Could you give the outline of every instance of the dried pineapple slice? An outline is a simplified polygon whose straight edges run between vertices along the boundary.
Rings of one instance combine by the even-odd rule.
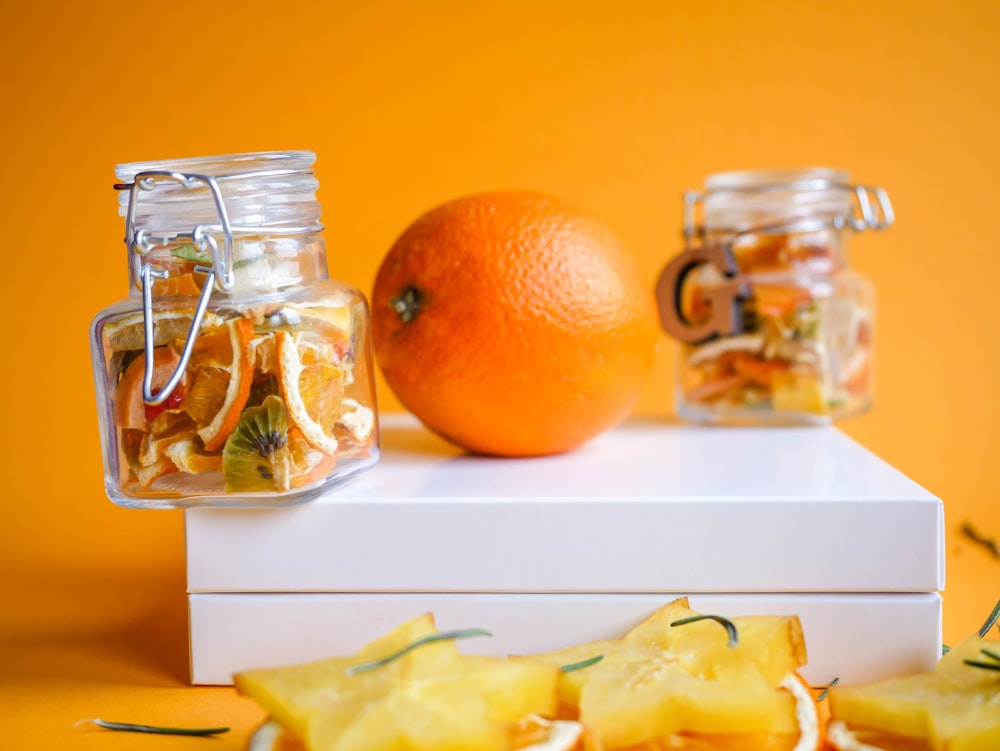
[[[751,616],[733,619],[739,633],[739,646],[730,647],[725,629],[707,620],[679,625],[670,625],[696,615],[683,597],[662,608],[618,641],[606,641],[527,658],[557,665],[575,662],[600,649],[604,659],[588,667],[562,675],[559,698],[569,704],[578,695],[577,714],[592,738],[592,747],[602,749],[699,747],[684,744],[697,735],[708,748],[754,734],[779,739],[786,748],[817,748],[821,742],[814,699],[794,675],[807,658],[798,618],[782,616]]]
[[[289,734],[301,740],[306,749],[338,751],[509,751],[509,726],[532,714],[551,716],[555,712],[558,668],[538,663],[460,654],[452,640],[439,640],[405,652],[405,648],[438,633],[429,614],[406,623],[349,658],[334,658],[292,667],[244,671],[233,677],[238,691],[257,700]],[[349,669],[378,662],[378,668],[352,673]],[[403,651],[402,656],[384,659]]]
[[[552,722],[536,716],[531,716],[510,727],[508,731],[508,748],[512,751],[572,751],[577,748],[578,741],[583,731],[583,726],[579,722],[557,720]],[[289,734],[275,721],[269,719],[257,728],[249,740],[248,751],[306,751],[305,745]]]
[[[915,748],[921,747],[935,751],[994,751],[1000,748],[1000,660],[989,658],[989,653],[1000,655],[1000,642],[973,636],[964,641],[941,658],[934,671],[890,679],[866,686],[835,687],[830,693],[831,739],[842,749],[878,748],[885,743],[909,743]],[[996,670],[967,664],[966,660],[997,665]]]

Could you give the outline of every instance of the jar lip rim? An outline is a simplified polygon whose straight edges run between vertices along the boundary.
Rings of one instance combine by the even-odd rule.
[[[715,173],[707,177],[705,181],[706,191],[711,192],[733,190],[751,190],[793,187],[807,189],[850,189],[848,171],[825,167],[806,167],[801,168],[755,169],[730,171]]]
[[[117,164],[115,168],[116,177],[123,182],[132,182],[139,173],[148,171],[167,170],[202,174],[214,177],[221,177],[245,175],[250,176],[257,172],[278,170],[296,172],[308,171],[316,161],[316,154],[308,150],[288,150],[286,151],[269,151],[249,152],[204,156],[141,161]]]

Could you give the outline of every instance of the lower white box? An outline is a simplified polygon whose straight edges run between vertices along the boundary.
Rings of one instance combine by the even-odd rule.
[[[486,628],[494,636],[462,641],[463,652],[496,655],[542,653],[598,639],[618,638],[679,594],[581,594],[358,593],[194,593],[189,595],[191,673],[194,684],[231,684],[233,673],[249,668],[278,666],[354,653],[365,644],[414,616],[432,611],[441,630],[474,627]],[[728,617],[759,614],[795,614],[801,618],[809,659],[802,675],[813,685],[825,685],[837,677],[842,684],[859,684],[933,668],[941,652],[942,610],[938,593],[828,593],[806,594],[709,593],[689,595],[692,609]]]

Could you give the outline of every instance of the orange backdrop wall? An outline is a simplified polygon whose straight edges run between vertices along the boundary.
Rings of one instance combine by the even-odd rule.
[[[289,2],[173,0],[169,3],[36,0],[5,5],[0,26],[0,215],[3,221],[4,319],[2,390],[7,428],[0,439],[5,510],[0,532],[0,575],[10,581],[29,568],[68,578],[85,571],[179,582],[184,563],[181,511],[122,511],[105,499],[86,329],[94,313],[127,293],[122,221],[116,214],[113,166],[122,161],[298,147],[317,151],[331,274],[369,292],[381,257],[404,227],[425,209],[465,193],[494,188],[529,188],[553,192],[599,215],[633,248],[651,282],[680,239],[680,193],[716,170],[823,165],[848,169],[855,179],[887,188],[899,219],[889,232],[852,238],[852,264],[875,282],[879,294],[876,407],[869,415],[840,423],[844,430],[945,500],[948,531],[945,637],[954,640],[976,628],[1000,595],[1000,561],[960,532],[964,522],[1000,539],[1000,391],[998,198],[1000,109],[1000,4],[992,0],[840,0],[836,2],[589,0]],[[664,337],[655,374],[639,407],[643,413],[670,416],[674,348]],[[400,408],[380,380],[382,409]]]

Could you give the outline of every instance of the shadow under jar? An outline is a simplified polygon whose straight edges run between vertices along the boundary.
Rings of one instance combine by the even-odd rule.
[[[91,346],[108,498],[126,507],[163,508],[194,506],[280,507],[308,501],[378,461],[379,445],[367,302],[360,290],[329,278],[311,151],[287,151],[217,156],[118,165],[119,212],[125,219],[130,295],[99,313],[91,324]]]

